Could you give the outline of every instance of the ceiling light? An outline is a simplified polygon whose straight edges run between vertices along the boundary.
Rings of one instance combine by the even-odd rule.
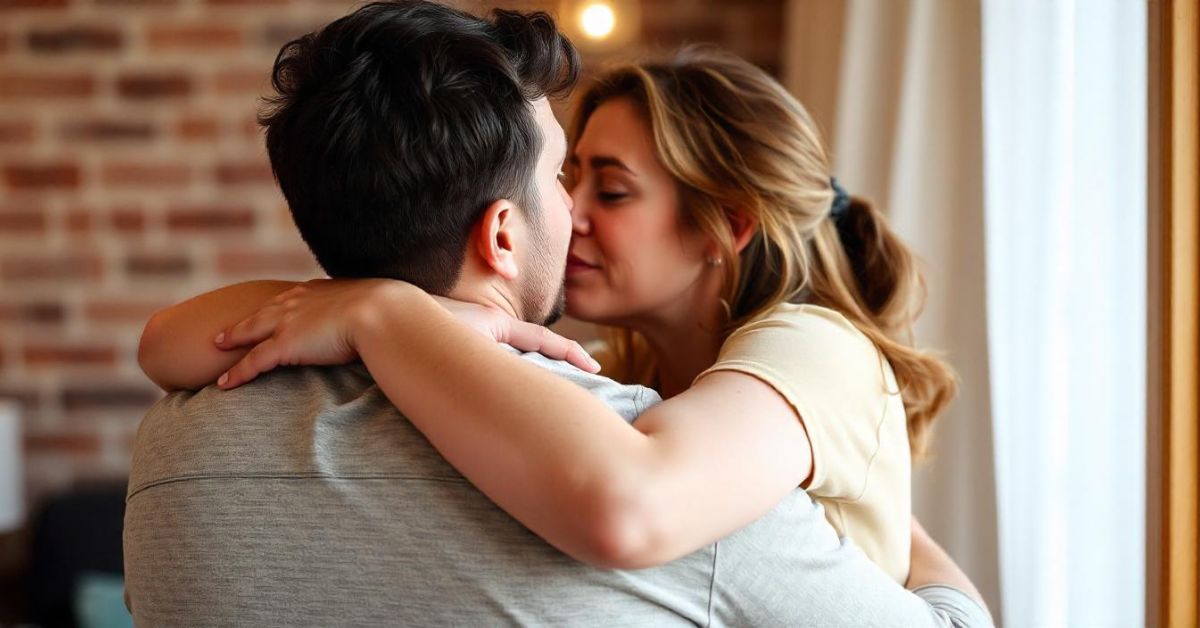
[[[605,39],[611,35],[616,24],[616,16],[611,6],[605,2],[594,2],[585,6],[580,14],[580,25],[585,35],[591,39],[600,40]]]

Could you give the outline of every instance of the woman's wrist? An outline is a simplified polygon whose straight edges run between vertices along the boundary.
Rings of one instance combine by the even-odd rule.
[[[404,281],[387,279],[365,280],[369,282],[360,298],[356,300],[348,315],[350,320],[349,333],[349,342],[356,350],[382,327],[387,325],[396,314],[413,310],[423,300],[434,303],[432,297],[418,287]]]

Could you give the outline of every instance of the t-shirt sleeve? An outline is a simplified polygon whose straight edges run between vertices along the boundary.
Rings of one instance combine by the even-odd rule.
[[[912,592],[924,600],[943,623],[954,628],[988,628],[994,626],[994,622],[988,610],[964,592],[948,585],[935,584],[922,586]]]
[[[825,519],[823,510],[799,489],[783,499],[772,512],[718,542],[714,563],[714,578],[710,596],[710,626],[875,626],[989,628],[994,624],[986,609],[960,590],[944,585],[929,585],[910,592],[872,562],[850,538],[840,538]]]
[[[564,361],[553,360],[535,352],[520,354],[525,359],[537,365],[547,369],[585,389],[621,416],[628,422],[632,423],[644,412],[661,401],[661,397],[654,391],[642,386],[621,384],[607,377],[586,372]]]
[[[734,371],[749,374],[770,385],[791,405],[806,427],[813,454],[813,476],[806,488],[811,495],[851,502],[860,498],[866,489],[870,467],[886,435],[895,434],[896,429],[884,429],[886,419],[896,420],[902,406],[889,366],[874,344],[842,316],[830,310],[804,307],[777,313],[752,322],[735,331],[724,343],[717,362],[696,379],[714,371]],[[890,447],[903,447],[907,453],[906,435],[903,443],[886,443]]]

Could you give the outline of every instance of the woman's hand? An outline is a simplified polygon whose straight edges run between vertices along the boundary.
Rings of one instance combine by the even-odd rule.
[[[359,358],[353,335],[357,323],[372,316],[372,308],[402,306],[402,298],[417,289],[403,282],[374,279],[344,280],[320,279],[307,282],[278,295],[256,312],[219,334],[214,342],[222,351],[254,346],[243,358],[218,379],[218,386],[227,389],[237,387],[278,366],[295,365],[328,365],[349,363]],[[470,328],[497,342],[507,343],[522,351],[535,351],[554,359],[563,359],[586,371],[597,372],[600,367],[579,345],[541,326],[516,320],[500,310],[436,296],[437,302]]]
[[[456,317],[459,321],[496,342],[507,344],[521,351],[539,353],[551,359],[562,360],[590,373],[600,372],[600,365],[579,344],[556,333],[544,326],[519,320],[498,309],[443,297],[433,297],[436,302]]]

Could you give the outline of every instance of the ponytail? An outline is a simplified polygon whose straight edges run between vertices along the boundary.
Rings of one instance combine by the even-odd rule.
[[[916,257],[891,228],[883,215],[862,199],[851,198],[844,210],[831,217],[818,229],[813,241],[812,273],[810,277],[810,300],[843,313],[878,347],[893,369],[905,406],[911,452],[918,460],[926,455],[932,423],[951,401],[957,389],[956,378],[951,368],[937,356],[914,348],[912,328],[924,305],[926,287]]]

